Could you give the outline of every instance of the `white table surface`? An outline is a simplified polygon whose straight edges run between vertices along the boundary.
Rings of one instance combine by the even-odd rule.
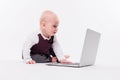
[[[86,67],[80,68],[65,67],[49,66],[48,66],[44,64],[31,64],[33,65],[29,64],[26,64],[20,61],[0,61],[0,80],[120,80],[120,66],[116,66],[104,65],[96,64],[93,66]]]

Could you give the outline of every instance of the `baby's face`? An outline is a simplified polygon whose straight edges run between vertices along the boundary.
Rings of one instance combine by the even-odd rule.
[[[54,19],[54,18],[50,20],[45,23],[45,32],[47,35],[47,36],[51,37],[49,36],[54,36],[56,33],[58,29],[59,22],[57,18]]]
[[[54,36],[56,33],[58,29],[58,27],[59,21],[56,19],[52,19],[54,20],[51,20],[47,22],[46,23],[45,27],[46,27],[45,31],[46,29],[46,34],[49,36]]]

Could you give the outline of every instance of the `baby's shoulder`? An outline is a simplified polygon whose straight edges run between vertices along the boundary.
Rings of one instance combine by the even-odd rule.
[[[38,32],[31,32],[33,33],[29,34],[28,38],[31,39],[38,38],[38,34],[41,34]]]

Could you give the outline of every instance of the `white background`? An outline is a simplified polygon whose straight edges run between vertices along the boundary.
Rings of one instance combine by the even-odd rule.
[[[28,35],[37,30],[39,30],[39,19],[42,12],[47,9],[47,10],[51,10],[56,13],[59,17],[60,21],[59,30],[57,34],[58,38],[59,41],[64,53],[67,54],[71,55],[71,58],[75,60],[79,59],[79,56],[81,52],[83,36],[83,32],[84,32],[86,28],[90,28],[99,32],[102,34],[101,37],[98,53],[96,61],[96,64],[102,64],[115,65],[119,66],[120,64],[120,37],[119,39],[120,31],[120,1],[118,0],[58,0],[9,0],[0,0],[0,60],[21,60],[22,48],[23,44],[26,39]]]

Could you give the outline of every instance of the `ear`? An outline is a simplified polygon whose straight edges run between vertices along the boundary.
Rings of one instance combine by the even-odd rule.
[[[45,21],[41,21],[41,27],[45,27],[46,23],[45,25]]]

